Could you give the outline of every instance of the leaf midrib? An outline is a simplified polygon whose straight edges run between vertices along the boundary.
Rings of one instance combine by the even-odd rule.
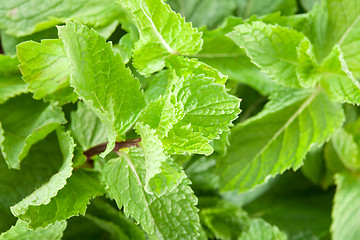
[[[131,160],[128,156],[127,154],[121,154],[121,155],[127,162],[131,170],[134,174],[141,188],[142,193],[144,197],[144,200],[145,202],[151,217],[152,221],[153,221],[155,230],[158,230],[154,232],[157,233],[159,233],[161,236],[160,240],[161,239],[165,239],[161,232],[158,228],[156,224],[155,220],[150,209],[149,203],[148,202],[146,198],[146,194],[144,190],[144,188],[141,182],[139,175],[138,175],[135,167]]]
[[[253,158],[253,160],[259,157],[268,147],[268,146],[278,138],[291,124],[305,109],[307,107],[308,107],[319,93],[321,89],[320,88],[316,88],[316,89],[306,100],[299,108],[288,120],[279,130],[275,132],[275,133],[270,140],[265,143],[265,144],[260,150]]]
[[[156,27],[152,19],[148,14],[143,7],[143,6],[144,5],[137,0],[136,1],[139,5],[142,12],[143,12],[145,16],[148,20],[152,29],[156,36],[159,40],[160,42],[166,49],[170,54],[176,54],[177,52],[173,49],[171,47],[165,40],[161,34]]]

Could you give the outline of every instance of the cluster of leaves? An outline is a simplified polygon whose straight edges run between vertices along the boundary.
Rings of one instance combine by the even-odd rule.
[[[358,106],[360,102],[360,0],[301,0],[169,0],[165,3],[160,0],[58,0],[50,1],[0,0],[0,28],[2,53],[0,57],[0,233],[0,239],[237,239],[281,240],[286,239],[360,239],[360,234],[360,117]],[[240,115],[240,97],[243,111]]]

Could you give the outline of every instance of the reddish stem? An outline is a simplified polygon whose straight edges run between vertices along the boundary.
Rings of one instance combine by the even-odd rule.
[[[115,148],[114,146],[113,151],[117,152],[120,149],[125,148],[136,147],[140,147],[138,143],[141,141],[141,138],[136,138],[138,139],[131,139],[124,141],[115,143]],[[97,145],[83,152],[83,154],[87,157],[87,161],[88,160],[92,159],[90,158],[101,153],[105,151],[106,148],[108,143],[103,143],[98,145]]]

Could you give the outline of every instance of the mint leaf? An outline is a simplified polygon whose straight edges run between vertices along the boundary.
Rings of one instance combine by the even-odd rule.
[[[7,33],[19,37],[31,34],[51,27],[68,20],[76,20],[90,25],[96,27],[107,25],[116,19],[121,12],[121,11],[112,0],[99,1],[101,0],[83,0],[79,1],[69,0],[57,0],[50,2],[45,2],[38,0],[29,2],[25,0],[15,0],[10,2],[5,0],[1,0],[0,19],[0,27]]]
[[[56,129],[59,125],[64,124],[66,121],[60,107],[53,105],[49,105],[39,101],[33,101],[29,95],[22,95],[8,101],[4,104],[0,105],[0,121],[1,125],[0,132],[0,145],[2,153],[9,167],[19,169],[21,160],[27,155],[32,145],[46,137],[51,132]]]
[[[277,177],[273,181],[266,183],[268,190],[255,200],[248,204],[244,207],[250,216],[255,216],[260,217],[269,223],[277,226],[288,235],[288,239],[298,239],[302,240],[317,239],[331,239],[330,233],[331,217],[332,201],[334,194],[333,190],[327,191],[322,190],[318,191],[319,187],[310,183],[300,172],[288,171]]]
[[[200,132],[196,132],[192,129],[191,125],[176,124],[168,133],[167,137],[163,138],[162,141],[166,150],[170,154],[194,154],[192,153],[209,155],[213,153],[213,148],[209,143],[209,139],[203,136]]]
[[[46,240],[56,240],[61,239],[63,235],[63,231],[64,231],[67,225],[65,221],[59,222],[57,222],[44,228],[33,230],[28,229],[26,222],[19,220],[18,220],[15,226],[14,226],[6,232],[2,233],[0,236],[0,240],[27,240],[31,239]]]
[[[245,18],[255,14],[258,15],[264,15],[268,13],[279,11],[280,11],[284,14],[290,15],[295,13],[297,9],[296,2],[295,0],[239,0],[238,3],[237,15],[241,16]]]
[[[289,87],[300,87],[301,83],[297,78],[297,68],[300,63],[299,62],[296,49],[306,37],[301,33],[291,29],[274,25],[270,25],[260,22],[254,22],[251,24],[245,24],[237,26],[233,32],[227,34],[237,45],[245,49],[246,52],[254,64],[261,68],[261,70],[265,72],[276,82]]]
[[[243,231],[246,230],[248,225],[251,220],[247,213],[242,209],[235,206],[227,202],[214,197],[205,197],[199,199],[200,211],[200,216],[202,224],[206,232],[209,239],[223,239],[227,240],[234,239],[238,239]]]
[[[140,40],[135,45],[134,53],[133,57],[134,61],[134,65],[142,75],[148,75],[154,72],[161,70],[165,65],[164,59],[170,55],[179,54],[185,55],[194,54],[200,50],[202,45],[201,34],[196,29],[192,28],[191,23],[186,23],[182,17],[171,10],[169,6],[160,0],[137,0],[135,1],[127,0],[118,1],[124,9],[131,15],[134,22],[139,30],[140,36]],[[172,26],[178,26],[175,28]]]
[[[318,0],[300,0],[300,2],[302,6],[306,11],[310,11],[315,4],[316,3],[321,1]]]
[[[153,75],[149,78],[150,80],[146,90],[145,91],[145,98],[148,103],[152,101],[159,100],[158,98],[162,95],[164,95],[166,91],[168,84],[170,84],[172,80],[172,75],[170,71],[168,70],[163,70]]]
[[[360,196],[360,179],[357,177],[350,174],[352,173],[348,173],[344,174],[337,174],[335,177],[337,188],[334,200],[333,212],[332,213],[333,222],[331,226],[332,235],[332,239],[336,240],[343,239],[357,239],[360,235],[360,231],[358,227],[358,220],[360,213],[360,203],[358,200]]]
[[[322,186],[325,188],[329,187],[327,186],[328,182],[326,180],[326,172],[323,149],[322,148],[314,147],[309,151],[304,160],[304,164],[301,168],[301,171],[305,177],[306,177],[314,183]]]
[[[33,145],[28,154],[21,164],[21,170],[9,169],[3,157],[0,154],[0,173],[1,177],[0,182],[0,208],[2,207],[10,211],[9,207],[19,202],[29,195],[44,184],[48,182],[50,178],[58,172],[62,165],[64,160],[60,149],[56,134],[55,132],[50,134],[43,140]]]
[[[333,50],[323,61],[320,68],[323,76],[320,83],[323,88],[331,98],[337,101],[344,103],[345,102],[360,105],[360,82],[354,77],[352,72],[348,68],[341,51],[339,47],[335,46]]]
[[[119,208],[124,208],[124,212],[127,216],[131,215],[142,227],[148,234],[151,239],[174,239],[178,238],[185,239],[196,239],[199,235],[200,225],[195,206],[197,199],[188,185],[190,181],[185,178],[178,187],[160,197],[148,194],[144,189],[145,183],[144,155],[141,149],[132,149],[129,154],[124,153],[120,153],[121,157],[108,161],[103,170],[103,180],[107,187],[108,192],[111,198],[115,199]]]
[[[343,1],[333,0],[321,1],[321,7],[313,8],[312,13],[312,18],[315,26],[314,29],[314,41],[318,47],[319,55],[321,59],[330,53],[335,45],[338,45],[344,53],[344,58],[349,65],[349,69],[353,72],[356,77],[360,77],[360,71],[359,64],[360,58],[358,57],[359,53],[357,50],[359,45],[358,36],[360,32],[360,16],[359,18],[360,11],[359,2],[356,0]]]
[[[221,172],[222,190],[235,190],[243,192],[250,189],[258,184],[265,182],[269,177],[281,173],[290,168],[297,169],[303,164],[303,160],[312,145],[320,146],[340,127],[344,120],[344,116],[341,106],[331,102],[321,90],[309,91],[293,91],[293,94],[287,95],[289,99],[287,103],[285,96],[280,95],[269,103],[263,112],[233,128],[229,139],[230,143],[227,154],[220,162],[219,167]],[[276,106],[278,100],[280,105]],[[243,156],[240,160],[238,156]],[[266,164],[262,164],[266,160]]]
[[[255,219],[250,222],[249,229],[245,232],[243,233],[239,239],[240,240],[250,240],[254,239],[269,240],[286,240],[288,239],[285,233],[281,231],[275,226],[273,226],[261,219]]]
[[[172,56],[167,59],[166,64],[169,67],[180,77],[187,77],[191,75],[203,75],[210,78],[214,79],[214,82],[220,84],[225,84],[227,80],[227,76],[224,75],[217,70],[208,65],[201,62],[196,59],[190,59],[185,57],[177,56]]]
[[[277,227],[271,225],[262,219],[254,219],[249,216],[246,211],[233,205],[230,203],[215,197],[205,197],[200,199],[200,205],[203,205],[200,212],[201,221],[207,231],[208,239],[223,239],[227,240],[236,239],[246,240],[261,239],[267,240],[268,239],[280,240],[287,239],[286,234],[278,229]]]
[[[107,231],[111,234],[111,239],[117,239],[119,238],[127,240],[135,239],[144,240],[146,239],[146,235],[144,231],[138,226],[137,226],[133,220],[126,217],[123,212],[118,210],[108,202],[100,198],[95,198],[89,206],[86,213],[85,218],[89,219],[101,228]]]
[[[224,18],[232,14],[236,7],[236,1],[230,0],[219,1],[215,0],[202,1],[200,0],[171,0],[167,1],[174,11],[179,12],[186,20],[190,22],[196,27],[200,27],[205,25],[212,28],[221,23]]]
[[[193,60],[172,59],[175,61],[169,62],[171,68],[176,69],[180,60],[179,66],[184,67],[175,72],[183,75],[181,79],[173,78],[173,83],[164,96],[150,103],[144,110],[139,120],[147,124],[156,131],[163,143],[166,150],[169,154],[197,153],[210,155],[213,151],[209,143],[211,140],[218,138],[223,131],[228,131],[230,124],[237,116],[240,111],[239,106],[241,100],[227,93],[224,85],[216,83],[216,79],[222,83],[225,80],[213,69]],[[205,69],[204,74],[195,76],[190,69],[200,66]],[[217,79],[206,76],[217,76]]]
[[[215,83],[213,79],[199,75],[200,76],[190,75],[188,77],[182,78],[174,84],[173,91],[173,98],[175,102],[175,107],[180,109],[178,120],[171,131],[175,136],[179,136],[187,129],[191,129],[192,132],[199,133],[210,141],[219,137],[219,134],[228,130],[231,123],[237,116],[240,112],[239,105],[241,101],[237,98],[228,94],[225,89],[224,85]],[[171,138],[167,139],[171,141]]]
[[[71,137],[69,132],[66,133],[61,130],[57,130],[58,139],[63,157],[64,158],[63,163],[58,173],[57,173],[50,178],[48,182],[44,184],[30,195],[28,196],[11,208],[12,213],[16,216],[26,214],[31,206],[37,206],[49,204],[52,198],[56,196],[59,190],[63,188],[66,184],[67,179],[72,175],[72,163],[73,153],[75,145],[73,140]]]
[[[145,180],[145,185],[144,189],[150,194],[154,193],[158,197],[160,197],[167,192],[172,192],[182,181],[186,176],[184,172],[171,165],[172,160],[167,157],[164,152],[162,143],[156,134],[156,131],[152,129],[147,125],[137,124],[136,126],[137,132],[141,135],[142,141],[141,139],[140,146],[144,149],[145,165],[146,169]]]
[[[252,64],[243,49],[240,48],[229,38],[225,35],[233,30],[233,27],[244,23],[242,19],[229,17],[226,20],[223,25],[216,29],[211,31],[203,30],[203,37],[204,42],[202,50],[198,53],[192,56],[197,58],[201,61],[217,69],[222,73],[228,75],[230,80],[232,80],[250,85],[252,87],[264,95],[268,95],[272,90],[272,85],[276,85],[267,78],[266,74],[262,73],[259,68]]]
[[[53,39],[57,38],[57,28],[53,27],[40,32],[39,32],[29,35],[21,37],[16,37],[5,33],[5,31],[1,31],[0,34],[2,47],[5,55],[16,56],[17,53],[16,48],[17,45],[23,42],[32,40],[33,41],[39,42],[43,39]]]
[[[144,94],[140,91],[140,85],[138,80],[132,76],[131,72],[123,63],[119,54],[114,54],[110,43],[106,43],[105,39],[96,32],[79,23],[74,22],[70,22],[65,26],[59,28],[59,35],[64,44],[71,68],[71,85],[75,90],[83,101],[94,111],[108,130],[108,135],[109,143],[106,150],[103,154],[105,155],[113,149],[116,141],[123,140],[125,133],[132,125],[145,104]]]
[[[119,45],[115,45],[114,48],[115,50],[119,50],[119,52],[123,61],[125,64],[129,62],[131,60],[132,54],[132,50],[133,52],[135,41],[136,43],[139,39],[137,28],[134,26],[133,26],[129,28],[129,32],[120,38]]]
[[[360,169],[359,152],[358,146],[354,140],[354,136],[346,131],[346,130],[342,128],[332,137],[331,142],[332,146],[336,152],[335,156],[337,156],[342,163],[347,168],[352,171],[356,171]],[[340,170],[339,166],[336,170]]]
[[[300,43],[298,47],[297,48],[297,53],[299,64],[296,68],[296,74],[299,80],[300,85],[305,88],[314,88],[321,78],[321,76],[318,71],[318,65],[312,45],[310,41],[306,38],[304,38]]]
[[[18,61],[16,58],[12,58],[8,56],[2,55],[0,55],[0,104],[4,103],[4,102],[10,98],[20,94],[23,93],[27,92],[27,84],[22,81],[19,69],[18,68]]]
[[[21,63],[19,67],[22,73],[24,81],[29,84],[28,90],[34,93],[33,98],[38,99],[44,98],[47,100],[60,101],[61,103],[74,102],[77,100],[77,96],[69,86],[70,74],[68,67],[68,60],[64,50],[63,43],[58,39],[52,40],[42,40],[40,44],[32,41],[20,43],[17,47],[17,55],[20,62]]]
[[[83,150],[86,150],[92,147],[105,142],[106,140],[106,128],[101,122],[94,112],[89,109],[85,103],[79,101],[77,105],[77,110],[72,112],[71,113],[71,120],[70,129],[75,140],[79,143]]]
[[[18,211],[19,207],[18,205],[11,207],[13,214],[22,220],[27,222],[29,227],[33,229],[36,229],[40,227],[45,227],[57,221],[65,220],[73,216],[84,215],[86,210],[86,208],[92,198],[103,195],[104,189],[100,182],[98,173],[94,171],[79,169],[74,171],[71,177],[67,180],[67,184],[52,198],[46,204],[38,205],[39,206],[33,205],[28,206],[26,212],[22,211]]]

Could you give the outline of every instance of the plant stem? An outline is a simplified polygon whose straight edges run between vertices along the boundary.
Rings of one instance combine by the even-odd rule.
[[[125,148],[136,147],[140,147],[138,143],[141,141],[141,138],[136,138],[138,139],[131,139],[124,141],[115,143],[115,148],[114,146],[113,151],[117,152],[120,149]],[[97,145],[83,152],[83,154],[87,157],[87,161],[88,160],[92,159],[90,158],[101,153],[105,151],[106,148],[108,143],[103,143],[98,145]]]

